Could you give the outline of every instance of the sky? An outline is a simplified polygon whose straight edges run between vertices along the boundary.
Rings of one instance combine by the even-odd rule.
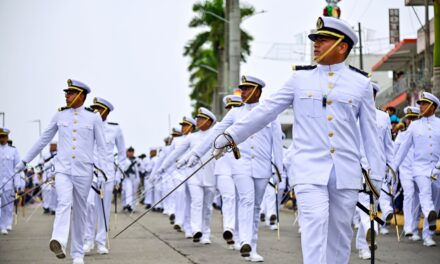
[[[188,23],[193,16],[192,7],[194,0],[92,0],[0,0],[0,112],[5,113],[5,126],[12,131],[10,136],[22,157],[37,139],[39,135],[37,119],[41,122],[43,130],[59,107],[65,104],[63,91],[69,78],[81,81],[90,86],[92,91],[85,105],[90,105],[94,96],[102,97],[113,103],[115,110],[108,119],[121,125],[127,146],[133,146],[139,154],[154,146],[160,146],[170,127],[176,127],[182,116],[191,114],[190,92],[187,67],[189,60],[182,55],[184,46],[200,30],[188,28]],[[253,4],[258,14],[243,21],[241,26],[254,37],[251,56],[241,66],[241,73],[255,76],[264,80],[267,84],[262,97],[268,96],[279,88],[290,75],[292,65],[310,63],[307,56],[282,56],[293,42],[298,44],[298,36],[315,27],[317,17],[321,15],[326,2],[322,0],[247,0],[240,4]],[[385,52],[391,48],[387,43],[388,33],[388,8],[400,8],[401,38],[415,37],[419,24],[412,8],[404,6],[404,0],[342,0],[339,5],[342,11],[342,18],[354,26],[361,22],[372,44],[381,42],[379,46],[371,46],[374,52]],[[295,45],[293,52],[288,49],[289,54],[301,55],[309,51],[303,46]],[[422,7],[415,7],[420,19],[424,21],[424,11]]]

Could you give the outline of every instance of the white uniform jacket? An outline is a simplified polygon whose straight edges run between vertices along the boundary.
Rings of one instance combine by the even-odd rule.
[[[232,164],[232,175],[249,175],[255,178],[268,178],[272,176],[272,166],[271,162],[273,159],[278,168],[282,168],[282,136],[281,127],[278,121],[269,121],[257,130],[253,131],[245,141],[243,139],[238,146],[241,154],[241,158]],[[192,152],[201,157],[213,147],[213,143],[217,136],[223,133],[229,127],[236,123],[249,113],[251,120],[256,108],[259,104],[245,104],[241,107],[231,109],[225,116],[221,122],[217,124],[210,130],[210,134],[200,143],[196,147]]]
[[[360,136],[368,147],[365,152],[372,170],[376,174],[383,166],[379,154],[372,86],[369,79],[363,75],[347,67],[344,63],[333,65],[319,65],[311,70],[296,71],[283,87],[272,95],[248,115],[225,131],[238,143],[242,142],[254,133],[263,128],[285,109],[293,105],[295,123],[293,137],[294,147],[292,155],[293,176],[294,184],[308,184],[327,185],[333,167],[336,173],[336,184],[338,189],[357,189],[361,187],[360,144]],[[324,96],[326,96],[326,106],[324,107]],[[357,122],[359,118],[359,129]]]
[[[103,127],[105,139],[105,145],[104,160],[101,161],[103,168],[101,168],[106,174],[108,181],[114,181],[115,177],[114,152],[116,146],[117,149],[118,165],[123,171],[127,168],[126,155],[125,143],[122,131],[119,125],[114,123],[103,122]],[[98,148],[95,148],[95,164],[98,164],[98,160],[100,156],[98,152]]]
[[[440,155],[440,119],[434,116],[432,116],[427,118],[426,117],[413,121],[407,130],[407,135],[399,148],[395,158],[395,163],[394,167],[398,168],[408,153],[411,147],[414,146],[413,176],[425,176],[430,177],[433,169],[439,161]]]
[[[14,175],[15,166],[20,162],[20,157],[18,152],[16,148],[6,144],[4,145],[0,145],[0,188],[3,187],[3,189],[0,189],[0,193],[5,190],[12,190],[15,188],[22,187],[20,176],[21,178],[22,174],[20,173]],[[14,180],[10,178],[14,176]]]
[[[58,131],[58,151],[57,155],[54,159],[55,168],[55,172],[69,175],[82,176],[92,176],[93,171],[94,153],[95,141],[100,156],[99,163],[95,164],[100,168],[102,167],[100,160],[104,160],[105,146],[105,140],[103,130],[103,123],[99,113],[95,113],[88,110],[82,106],[76,109],[70,108],[57,112],[52,119],[40,138],[28,152],[23,160],[26,162],[32,161],[35,157],[53,138]]]

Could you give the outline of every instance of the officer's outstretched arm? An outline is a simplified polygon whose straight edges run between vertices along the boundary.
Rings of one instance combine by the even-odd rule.
[[[225,131],[227,134],[231,135],[236,145],[246,140],[250,136],[254,134],[263,128],[269,123],[276,119],[279,114],[288,107],[293,104],[294,98],[294,91],[297,86],[294,73],[290,79],[286,82],[282,88],[270,96],[270,98],[265,100],[259,105],[239,121],[235,123]]]
[[[38,140],[31,148],[27,153],[24,158],[23,160],[27,163],[31,162],[43,149],[53,138],[57,132],[58,130],[57,124],[58,118],[58,112],[52,119],[49,124],[47,128],[44,131]]]

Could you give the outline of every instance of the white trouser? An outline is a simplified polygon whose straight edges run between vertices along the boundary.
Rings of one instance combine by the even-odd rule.
[[[383,185],[382,183],[382,188],[380,192],[379,201],[379,203],[382,214],[381,218],[385,221],[386,220],[386,216],[393,212],[392,202],[392,197],[383,191],[382,189],[386,190],[389,194],[391,194],[388,186],[384,183]]]
[[[123,206],[130,205],[131,209],[135,209],[135,201],[136,197],[134,192],[133,189],[133,180],[129,177],[124,178],[124,179],[122,183],[122,187],[124,191],[124,195]]]
[[[152,205],[153,203],[154,188],[153,184],[150,183],[148,179],[150,178],[146,177],[144,179],[144,204],[147,205]]]
[[[299,184],[294,186],[297,198],[298,205],[300,212],[301,240],[303,259],[303,264],[341,264],[348,263],[351,250],[351,241],[353,233],[351,223],[355,211],[356,203],[358,199],[358,190],[336,188],[336,176],[333,168],[327,185]]]
[[[236,221],[236,211],[237,207],[236,192],[235,184],[233,179],[231,175],[217,175],[217,187],[221,195],[222,203],[223,228],[224,231],[228,230],[232,231],[237,240],[238,234],[238,221]]]
[[[133,175],[131,175],[132,179],[131,179],[133,187],[132,192],[133,192],[131,200],[131,207],[134,211],[135,210],[138,200],[136,199],[138,196],[138,191],[140,183],[140,177],[138,176],[133,177]]]
[[[190,197],[187,183],[185,183],[177,189],[175,193],[176,193],[175,200],[176,198],[176,210],[175,214],[176,216],[175,223],[183,228],[187,234],[192,234],[190,223]],[[174,179],[175,181],[175,186],[176,186],[182,182],[180,179]]]
[[[41,186],[42,190],[41,195],[42,193],[43,205],[42,203],[43,208],[49,209],[51,205],[52,201],[52,186],[48,183],[46,183]]]
[[[51,202],[49,206],[50,209],[54,211],[56,211],[57,205],[57,195],[55,187],[55,185],[54,185],[52,186],[51,187]]]
[[[156,183],[155,187],[154,196],[154,204],[158,202],[162,197],[162,190],[163,184],[162,180],[157,183]],[[155,208],[162,208],[164,204],[160,203],[158,204],[157,204]]]
[[[275,190],[269,183],[266,187],[266,188],[263,200],[261,205],[261,209],[260,213],[264,213],[265,215],[265,220],[266,224],[269,224],[269,220],[272,215],[276,215],[276,195]]]
[[[58,202],[53,229],[52,238],[60,242],[66,248],[69,235],[71,215],[72,208],[73,208],[72,221],[72,225],[71,254],[72,258],[81,258],[84,256],[83,245],[85,229],[87,205],[87,197],[91,187],[92,175],[88,176],[75,176],[58,173],[56,176],[56,187]]]
[[[1,198],[1,203],[2,205],[6,205],[5,207],[1,208],[0,222],[0,229],[5,229],[9,226],[12,226],[13,221],[13,217],[14,203],[12,202],[15,198],[15,194],[14,190],[10,189],[6,189],[8,190],[3,190],[3,192]]]
[[[233,179],[237,190],[238,198],[238,219],[239,231],[240,245],[246,244],[250,244],[253,252],[257,252],[258,229],[261,204],[267,184],[269,180],[268,178],[256,178],[246,175],[233,175]]]
[[[173,192],[172,194],[167,197],[164,201],[164,209],[165,209],[167,214],[172,215],[170,214],[175,214],[175,196]],[[162,196],[164,196],[168,194],[174,187],[173,181],[170,177],[164,184],[164,186]]]
[[[418,213],[415,209],[420,208],[420,203],[418,197],[418,192],[416,192],[415,183],[411,175],[406,175],[401,172],[400,177],[401,183],[403,190],[404,199],[403,200],[404,224],[404,232],[413,234],[418,232]]]
[[[109,181],[104,184],[104,196],[102,202],[100,196],[92,189],[90,190],[89,195],[87,201],[87,217],[85,237],[84,236],[85,241],[95,241],[99,245],[105,246],[106,244],[107,233],[105,228],[107,224],[107,231],[109,227],[111,205],[114,183],[114,181]],[[104,220],[104,215],[102,207],[102,203],[104,203],[105,217],[105,223]],[[95,229],[96,231],[96,237],[95,234]]]
[[[432,193],[432,188],[431,181],[430,177],[422,176],[415,176],[414,179],[416,183],[419,190],[419,198],[422,212],[425,218],[426,219],[427,219],[429,212],[434,210],[435,208],[434,207]]]
[[[438,213],[439,207],[438,209],[438,205],[440,202],[440,185],[438,181],[438,180],[431,183],[432,197],[434,207],[433,211],[434,210]],[[428,237],[432,237],[435,233],[435,231],[433,231],[429,230],[429,224],[425,217],[422,233],[423,240],[424,239]]]
[[[356,240],[356,248],[360,250],[364,250],[369,249],[369,246],[367,241],[366,240],[367,231],[371,228],[371,225],[370,216],[357,207],[356,210],[359,215],[359,227],[357,231]],[[362,192],[360,194],[359,192],[359,197],[358,201],[366,208],[369,210],[370,208],[370,195]],[[374,229],[377,236],[378,226],[377,222],[374,222]],[[382,195],[387,195],[383,192],[379,198],[379,200]],[[376,209],[377,211],[377,206],[375,205],[375,211]],[[375,199],[375,204],[378,202]]]
[[[210,238],[211,231],[210,227],[212,216],[212,212],[213,210],[212,205],[214,197],[215,191],[215,187],[211,186],[210,187],[188,184],[191,201],[190,208],[192,209],[190,210],[191,218],[190,216],[191,229],[193,233],[201,231],[203,235],[203,238],[208,239]]]

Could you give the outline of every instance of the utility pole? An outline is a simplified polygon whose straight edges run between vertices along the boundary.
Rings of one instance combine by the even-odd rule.
[[[230,89],[232,87],[236,87],[239,85],[240,77],[240,72],[241,50],[241,29],[240,31],[241,18],[239,0],[227,0],[229,3],[229,47],[228,45],[229,53],[229,62],[228,85],[227,89]]]
[[[5,125],[5,112],[0,112],[0,115],[2,115],[2,126],[4,129]]]
[[[434,40],[433,63],[433,87],[432,91],[435,96],[440,97],[440,0],[435,0],[433,1],[434,11]]]
[[[362,37],[361,24],[362,23],[358,22],[358,27],[359,43],[359,53],[360,69],[363,70],[363,58],[362,41]]]
[[[430,38],[429,7],[429,0],[425,0],[425,27],[424,25],[425,33],[425,47],[424,56],[425,64],[424,73],[425,79],[424,77],[425,86],[425,90],[429,92],[431,91],[431,73],[432,65],[431,67],[430,46]]]

